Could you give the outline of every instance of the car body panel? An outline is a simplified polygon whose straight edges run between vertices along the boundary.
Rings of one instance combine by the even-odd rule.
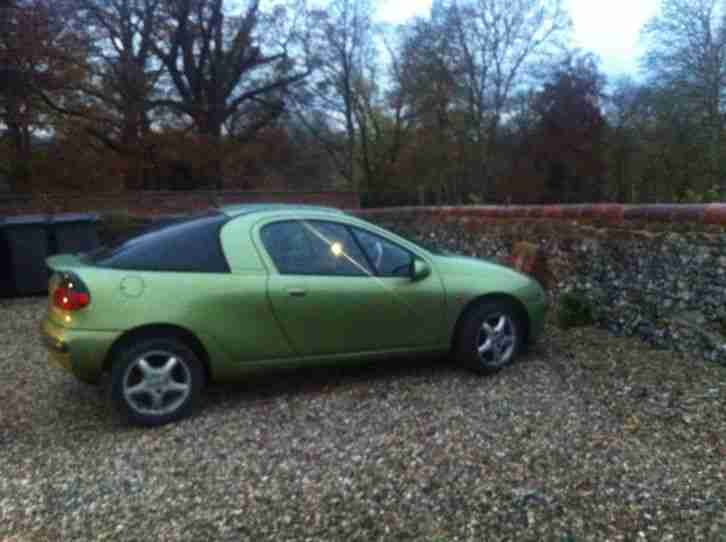
[[[49,362],[66,370],[82,381],[91,384],[98,382],[102,372],[103,362],[111,346],[117,338],[121,336],[122,332],[110,332],[92,331],[68,328],[57,324],[47,318],[42,324],[42,334],[49,353]]]
[[[449,345],[440,345],[433,348],[425,348],[413,349],[409,348],[367,351],[345,354],[288,357],[274,360],[260,360],[238,365],[233,370],[217,373],[215,379],[230,382],[242,380],[249,376],[266,370],[289,369],[308,367],[335,366],[349,366],[353,367],[366,365],[370,363],[384,363],[413,356],[417,358],[434,358],[449,352]]]
[[[435,256],[435,264],[444,278],[449,302],[447,316],[449,336],[453,336],[454,329],[463,311],[472,302],[488,295],[508,295],[520,302],[528,313],[530,324],[530,339],[534,340],[540,335],[543,328],[546,308],[546,300],[544,291],[537,281],[512,269],[487,261],[457,256]]]
[[[356,276],[304,276],[279,274],[260,237],[261,230],[267,225],[292,219],[303,221],[308,227],[315,228],[315,221],[331,221],[330,215],[309,212],[303,213],[298,212],[288,216],[267,217],[256,222],[251,229],[253,243],[258,247],[260,256],[270,273],[268,283],[268,293],[273,309],[284,332],[298,355],[305,356],[318,356],[408,348],[429,348],[446,343],[444,326],[445,300],[442,282],[435,272],[424,280],[418,281],[398,277]],[[338,216],[333,220],[339,224],[346,224],[368,230],[366,226],[347,216]],[[364,268],[365,262],[356,262],[358,267]],[[295,292],[304,294],[296,297]]]
[[[375,279],[371,278],[331,277],[324,282],[308,277],[272,275],[268,283],[269,298],[279,322],[297,353],[304,356],[343,354],[384,349],[421,348],[444,343],[444,297],[436,276],[430,279],[428,284],[417,284],[405,279]],[[288,293],[295,290],[307,292],[304,297],[296,297]]]
[[[236,365],[249,361],[285,357],[293,354],[272,313],[266,293],[267,273],[225,274],[161,273],[103,270],[87,267],[83,274],[83,281],[92,285],[92,302],[87,309],[68,314],[52,306],[49,310],[49,320],[64,328],[117,332],[161,325],[175,326],[195,334],[207,352],[215,352],[211,369],[213,373],[227,373]],[[129,296],[121,287],[130,278],[144,284],[142,295]]]
[[[471,302],[488,294],[508,294],[523,304],[530,318],[530,335],[533,339],[541,331],[545,308],[543,290],[534,280],[509,269],[479,260],[435,255],[405,239],[372,224],[340,212],[316,208],[278,206],[225,208],[229,221],[219,230],[220,242],[230,273],[190,273],[131,271],[91,266],[75,255],[61,255],[48,258],[48,265],[57,272],[72,271],[78,275],[90,290],[91,302],[85,309],[71,313],[56,308],[50,297],[47,317],[42,331],[54,361],[88,383],[98,381],[113,343],[128,332],[151,326],[174,326],[194,335],[207,353],[210,376],[215,380],[229,379],[265,367],[290,367],[310,364],[348,362],[408,353],[449,352],[458,318]],[[269,223],[291,220],[311,222],[323,220],[360,228],[401,246],[431,267],[431,274],[422,280],[398,277],[299,276],[279,274],[260,237],[260,230]],[[297,289],[305,292],[304,296],[289,295]],[[56,348],[61,343],[68,351]]]

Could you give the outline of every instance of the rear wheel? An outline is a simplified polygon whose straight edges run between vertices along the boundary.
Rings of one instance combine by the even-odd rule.
[[[473,309],[466,315],[458,338],[457,353],[459,358],[465,366],[479,373],[486,374],[494,373],[511,364],[522,350],[524,341],[524,327],[521,321],[517,310],[512,304],[498,300],[484,302]]]
[[[204,383],[204,372],[201,363],[193,351],[182,342],[174,338],[146,339],[139,343],[131,345],[120,351],[113,363],[111,374],[111,398],[118,411],[131,423],[147,426],[159,426],[178,420],[190,414],[199,396]]]

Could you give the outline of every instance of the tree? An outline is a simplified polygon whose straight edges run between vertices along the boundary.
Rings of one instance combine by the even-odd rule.
[[[328,4],[309,13],[308,19],[314,52],[314,62],[316,70],[308,85],[298,96],[298,116],[327,150],[343,179],[352,187],[359,188],[356,164],[356,153],[360,142],[356,114],[365,84],[366,77],[375,67],[377,54],[374,43],[373,4],[368,0],[331,0]]]
[[[462,162],[456,134],[464,133],[455,126],[460,119],[457,102],[458,96],[457,75],[452,64],[453,51],[446,19],[442,18],[439,8],[435,3],[431,18],[415,20],[401,29],[400,68],[395,84],[406,111],[412,117],[415,130],[414,147],[407,152],[407,167],[411,178],[416,180],[419,189],[433,193],[437,201],[442,194],[449,202],[459,201],[459,179],[462,175]]]
[[[715,182],[721,183],[721,188],[726,188],[726,167],[722,153],[726,96],[726,15],[724,3],[719,0],[663,0],[659,14],[651,20],[645,28],[644,33],[649,42],[643,65],[654,86],[668,90],[678,100],[692,105],[694,114],[702,124],[706,138],[703,142],[709,150],[706,175]]]
[[[574,200],[587,201],[600,199],[604,192],[604,140],[606,124],[600,107],[605,79],[599,72],[595,61],[590,55],[569,59],[558,68],[535,99],[534,108],[540,120],[534,136],[534,156],[535,166],[544,177],[545,197],[548,201],[570,202]]]
[[[143,175],[143,165],[150,149],[148,139],[151,124],[152,100],[157,89],[162,70],[153,57],[153,49],[160,24],[160,0],[75,0],[79,19],[94,39],[89,60],[89,76],[84,83],[83,88],[87,116],[85,124],[86,130],[125,162],[124,185],[128,188],[150,187],[150,180]]]
[[[408,25],[402,53],[406,70],[406,85],[410,90],[410,110],[415,113],[417,129],[422,131],[420,142],[426,142],[427,148],[418,153],[422,163],[429,163],[427,185],[438,191],[443,190],[451,203],[461,203],[466,196],[469,200],[483,201],[492,195],[495,179],[504,176],[508,166],[500,132],[503,122],[516,108],[513,98],[538,80],[538,68],[557,57],[571,24],[560,0],[436,0],[428,19],[419,19]]]
[[[622,203],[634,202],[637,180],[640,175],[638,169],[638,157],[643,155],[645,151],[638,133],[642,126],[639,120],[642,107],[645,103],[645,89],[629,78],[621,78],[613,84],[613,89],[607,97],[605,104],[605,113],[609,128],[607,138],[609,190],[615,200]]]
[[[385,46],[386,56],[377,62],[372,62],[364,66],[364,71],[354,84],[354,117],[358,133],[359,144],[355,154],[357,167],[363,179],[362,188],[367,194],[369,203],[386,203],[386,192],[399,189],[394,180],[400,157],[412,129],[414,117],[407,108],[410,90],[406,84],[401,84],[404,76],[404,70],[401,56],[391,40],[395,37],[381,27],[378,37]],[[380,65],[386,66],[385,71],[381,69]]]
[[[496,153],[500,126],[503,116],[511,106],[511,95],[526,83],[539,63],[550,61],[572,25],[561,0],[454,0],[449,4],[440,4],[444,27],[452,32],[453,50],[452,68],[460,87],[458,95],[466,119],[462,128],[471,139],[471,147],[468,153],[470,184],[475,182],[481,186],[481,196],[485,198],[495,176],[491,166]]]
[[[284,97],[289,87],[305,79],[310,73],[310,66],[291,55],[291,50],[294,34],[289,27],[285,28],[286,10],[278,7],[270,18],[262,12],[259,0],[250,0],[240,15],[230,15],[225,11],[223,0],[163,0],[163,12],[166,22],[154,44],[154,51],[165,67],[174,91],[173,95],[155,102],[191,119],[198,135],[210,143],[212,148],[220,149],[224,125],[231,117],[243,115],[253,120],[247,125],[238,122],[237,127],[245,127],[238,136],[247,140],[284,111]],[[218,156],[213,159],[210,174],[218,188],[222,186],[222,158]]]
[[[641,88],[642,95],[637,118],[638,138],[644,149],[639,159],[645,163],[641,178],[637,182],[638,200],[653,202],[678,201],[691,189],[709,188],[713,185],[709,172],[710,151],[709,146],[703,144],[701,119],[691,102],[677,98],[671,89],[650,84]]]
[[[10,141],[11,155],[6,173],[10,177],[11,187],[14,191],[29,190],[32,177],[32,150],[34,133],[49,126],[49,107],[66,99],[75,91],[78,82],[84,75],[82,70],[85,47],[82,37],[72,25],[67,4],[63,1],[35,0],[6,0],[0,7],[0,121],[5,128],[5,138]]]

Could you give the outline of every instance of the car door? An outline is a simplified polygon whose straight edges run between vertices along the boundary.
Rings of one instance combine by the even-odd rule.
[[[441,311],[445,311],[445,294],[442,282],[436,270],[432,267],[430,275],[422,280],[412,280],[411,275],[413,260],[420,259],[432,266],[426,257],[411,250],[384,236],[361,227],[351,226],[347,227],[364,253],[373,271],[378,289],[387,293],[393,307],[392,312],[399,323],[399,332],[408,339],[408,344],[418,347],[444,344],[449,340],[445,328],[445,317]]]
[[[257,237],[273,270],[268,280],[268,296],[278,321],[293,347],[301,357],[433,347],[441,342],[444,332],[444,297],[440,279],[434,274],[419,282],[413,282],[407,272],[398,270],[399,276],[379,276],[360,242],[347,224],[329,220],[301,219],[274,221],[260,226]],[[409,265],[415,254],[408,252],[408,263],[400,261],[397,266]]]

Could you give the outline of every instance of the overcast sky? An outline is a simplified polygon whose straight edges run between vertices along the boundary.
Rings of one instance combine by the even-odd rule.
[[[565,0],[574,24],[574,36],[575,44],[584,49],[595,53],[600,57],[602,69],[610,76],[625,75],[637,75],[638,65],[638,57],[641,52],[640,41],[640,31],[643,25],[656,13],[659,0]],[[389,22],[402,22],[412,15],[426,15],[430,8],[431,0],[384,0],[381,5],[379,18]]]

